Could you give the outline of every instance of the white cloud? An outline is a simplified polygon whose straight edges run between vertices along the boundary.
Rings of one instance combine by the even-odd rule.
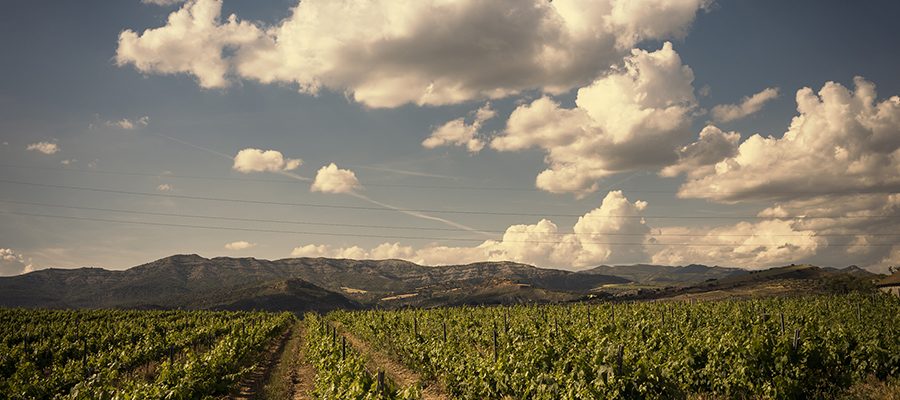
[[[43,141],[42,142],[38,142],[27,145],[26,149],[30,151],[36,151],[44,154],[51,155],[56,153],[60,151],[60,147],[56,143]]]
[[[477,137],[484,122],[496,116],[496,112],[490,107],[490,103],[486,103],[485,105],[474,112],[474,119],[471,124],[467,124],[464,118],[459,118],[449,121],[433,130],[429,137],[422,142],[423,147],[433,149],[442,146],[446,146],[450,145],[466,147],[470,153],[477,153],[483,148],[485,143],[481,138]]]
[[[753,223],[743,221],[731,226],[687,228],[683,227],[660,228],[657,232],[663,235],[673,235],[664,242],[685,244],[684,245],[662,246],[653,254],[651,262],[655,264],[674,265],[684,265],[692,263],[750,268],[764,268],[794,263],[815,255],[818,249],[826,245],[825,240],[816,236],[816,232],[809,230],[797,230],[790,221],[776,220],[766,220]],[[675,235],[687,235],[681,237]]]
[[[225,244],[224,248],[228,250],[238,251],[243,250],[249,249],[254,247],[258,244],[245,241],[237,241]]]
[[[548,168],[537,176],[536,187],[554,193],[574,193],[581,196],[597,190],[597,180],[615,173],[670,164],[677,159],[676,148],[690,137],[689,125],[696,105],[692,84],[693,74],[690,68],[682,64],[680,56],[667,41],[660,50],[653,52],[635,49],[630,57],[626,58],[624,68],[617,69],[578,91],[575,108],[565,109],[547,96],[518,107],[510,116],[504,133],[491,141],[491,147],[499,151],[518,151],[534,147],[545,150]]]
[[[302,160],[285,158],[281,152],[274,150],[263,150],[252,148],[248,148],[239,151],[234,158],[233,169],[242,173],[261,172],[277,172],[294,170],[302,165]]]
[[[817,94],[808,88],[798,90],[796,96],[798,114],[781,138],[753,135],[736,146],[736,133],[725,133],[707,126],[699,141],[684,148],[697,148],[697,152],[683,150],[680,162],[662,171],[671,175],[687,172],[687,179],[679,190],[679,198],[702,198],[718,202],[733,203],[762,200],[775,201],[758,214],[763,218],[788,218],[781,223],[800,233],[815,232],[816,246],[795,244],[794,256],[810,256],[834,265],[854,264],[881,269],[893,252],[890,241],[880,234],[899,231],[900,221],[894,217],[900,213],[900,113],[900,96],[878,101],[874,84],[857,76],[853,91],[833,82],[827,82]],[[774,253],[762,251],[762,257]]]
[[[120,32],[115,59],[118,66],[132,64],[141,72],[165,74],[190,73],[196,77],[200,86],[204,88],[220,88],[228,85],[226,77],[232,67],[224,55],[227,49],[235,49],[240,46],[259,41],[263,33],[258,27],[250,23],[238,20],[233,14],[223,23],[220,19],[222,0],[188,0],[182,8],[170,14],[164,27],[146,30],[139,34],[129,29]]]
[[[27,259],[22,255],[15,252],[11,249],[5,248],[0,248],[0,276],[9,276],[18,275],[30,272],[35,269],[30,259]]]
[[[320,168],[311,187],[311,191],[315,192],[330,193],[351,193],[355,190],[361,188],[361,186],[354,172],[348,169],[339,169],[336,164],[332,163],[327,166]]]
[[[105,125],[109,127],[114,127],[126,130],[132,130],[136,129],[140,127],[146,127],[149,123],[149,116],[144,116],[134,120],[132,120],[125,118],[115,121],[106,121]]]
[[[532,225],[524,224],[509,226],[500,240],[489,240],[473,247],[462,247],[431,245],[417,249],[397,243],[384,243],[370,250],[355,246],[344,248],[310,244],[294,248],[291,254],[297,257],[330,257],[368,259],[398,258],[429,265],[461,264],[487,260],[498,261],[508,260],[541,266],[566,268],[590,266],[605,262],[638,262],[648,257],[643,246],[651,229],[640,216],[647,204],[641,201],[630,202],[618,191],[613,191],[606,196],[600,207],[587,213],[579,219],[573,228],[573,233],[563,233],[551,220],[543,219]],[[624,239],[617,235],[625,235]]]
[[[78,161],[75,159],[65,159],[60,161],[60,164],[68,166],[69,165],[73,164]]]
[[[725,132],[712,125],[707,125],[700,133],[698,140],[677,150],[678,160],[675,164],[666,167],[661,170],[660,175],[672,177],[685,173],[691,176],[702,176],[714,172],[714,165],[720,161],[735,154],[740,140],[740,134],[736,132]]]
[[[799,90],[796,95],[798,114],[792,121],[788,129],[781,138],[754,135],[743,141],[733,155],[725,157],[701,174],[692,175],[680,188],[679,197],[702,198],[729,202],[756,199],[790,199],[814,197],[816,193],[832,194],[841,193],[896,193],[900,188],[900,97],[896,96],[876,102],[875,85],[861,78],[855,78],[856,89],[852,91],[837,83],[827,82],[817,94],[807,87]]]
[[[744,97],[740,104],[732,104],[718,105],[712,108],[712,113],[713,119],[719,122],[725,123],[743,118],[760,111],[766,103],[779,97],[779,88],[767,88],[749,97]]]
[[[313,258],[322,257],[332,257],[332,252],[330,246],[324,245],[318,245],[308,244],[310,245],[299,246],[294,248],[291,253],[291,256],[296,257],[309,257]]]
[[[116,60],[119,65],[131,64],[141,72],[167,74],[182,73],[194,75],[203,88],[222,88],[236,77],[268,83],[295,83],[301,92],[315,94],[324,88],[346,93],[370,107],[393,107],[408,103],[435,105],[458,103],[474,99],[501,98],[527,90],[539,90],[556,95],[586,83],[619,60],[632,47],[642,41],[684,36],[699,11],[709,0],[648,0],[640,3],[626,0],[501,0],[489,2],[474,0],[390,0],[354,1],[309,0],[298,2],[289,16],[270,28],[240,20],[234,14],[222,20],[220,0],[190,0],[179,10],[172,13],[164,26],[139,33],[127,29],[120,34]]]
[[[171,185],[167,184],[161,184],[157,186],[157,190],[163,192],[168,192],[173,190],[173,188]]]

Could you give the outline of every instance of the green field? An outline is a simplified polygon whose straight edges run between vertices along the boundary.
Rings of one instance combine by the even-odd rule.
[[[834,397],[847,388],[873,378],[879,380],[896,377],[900,369],[900,303],[889,297],[846,296],[824,296],[803,298],[697,303],[653,303],[544,306],[483,307],[424,310],[333,312],[326,319],[395,358],[433,384],[443,387],[451,397],[466,399],[502,399],[685,398],[705,395],[717,398],[811,398]],[[371,373],[334,364],[337,368],[319,374],[341,374],[341,382],[357,398],[350,388],[371,387]],[[313,333],[313,341],[325,340]]]
[[[226,393],[253,362],[248,362],[254,354],[270,344],[288,325],[293,318],[290,314],[235,312],[175,311],[65,311],[0,309],[0,398],[15,399],[97,399],[110,398],[137,399],[148,398],[193,399]]]
[[[175,399],[220,398],[230,395],[247,375],[264,364],[260,355],[271,353],[273,361],[263,369],[278,392],[260,392],[245,398],[390,399],[589,399],[640,398],[841,398],[874,385],[895,382],[900,372],[900,300],[887,296],[846,295],[703,302],[581,303],[561,305],[531,305],[394,310],[336,311],[323,315],[308,313],[299,324],[292,314],[191,311],[67,311],[0,309],[0,399]],[[297,389],[299,381],[308,381],[309,389]],[[280,343],[289,343],[281,354],[276,353]]]

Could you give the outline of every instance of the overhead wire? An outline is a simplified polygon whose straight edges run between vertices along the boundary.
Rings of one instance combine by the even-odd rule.
[[[0,199],[0,203],[89,211],[96,211],[136,215],[204,219],[243,222],[254,222],[290,225],[304,225],[380,229],[434,231],[459,232],[469,232],[465,229],[455,228],[387,225],[373,224],[357,224],[293,220],[237,217],[218,215],[205,215],[132,210],[98,207],[78,206],[10,200]],[[612,236],[691,237],[706,237],[710,234],[684,233],[625,233],[621,232],[599,233],[555,232],[542,232],[541,235],[569,235]],[[822,234],[816,233],[814,237],[857,237],[861,234]],[[866,233],[865,236],[886,237],[900,237],[900,233]],[[758,234],[715,234],[716,237],[750,237],[759,236]],[[769,234],[765,236],[780,237],[809,237],[809,234]],[[501,234],[506,233],[506,230],[482,230],[485,232]]]
[[[158,226],[201,229],[272,233],[345,237],[357,237],[391,239],[446,241],[481,242],[485,239],[445,237],[434,237],[349,233],[319,232],[239,227],[215,226],[170,223],[149,221],[136,221],[101,218],[57,215],[0,210],[0,214],[4,214],[85,221],[116,223],[152,226]],[[749,243],[663,243],[650,241],[644,242],[592,242],[580,241],[581,244],[605,245],[614,246],[672,246],[695,247],[720,247],[761,246],[780,245],[775,243],[764,244]],[[889,247],[900,245],[900,243],[867,243],[865,244],[829,244],[829,246],[848,247]],[[559,241],[525,240],[511,240],[503,240],[504,243],[552,244],[559,244],[565,242]]]
[[[707,220],[726,219],[784,220],[799,219],[803,220],[826,219],[841,219],[900,218],[900,215],[817,215],[807,216],[803,215],[791,216],[728,215],[607,215],[593,215],[562,213],[485,211],[450,209],[394,208],[298,202],[284,202],[264,200],[226,198],[209,196],[198,196],[163,193],[156,193],[65,185],[29,182],[0,179],[0,183],[40,187],[108,193],[161,198],[174,198],[207,201],[303,207],[354,210],[411,212],[443,213],[448,214],[506,216],[603,218],[662,219],[703,219]]]

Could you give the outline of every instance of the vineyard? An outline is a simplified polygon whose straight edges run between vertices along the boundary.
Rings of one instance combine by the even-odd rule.
[[[550,306],[476,307],[428,310],[332,312],[322,321],[311,315],[310,342],[319,347],[319,382],[333,394],[348,394],[346,398],[361,398],[373,390],[373,371],[364,371],[356,353],[337,358],[344,344],[328,332],[336,326],[391,355],[422,376],[424,383],[442,386],[453,398],[470,399],[528,398],[533,399],[682,398],[700,395],[730,398],[830,398],[853,384],[874,378],[882,380],[900,374],[900,304],[893,297],[825,296],[806,298],[688,303],[590,304]],[[402,394],[390,389],[377,393],[383,398],[402,398]]]
[[[301,344],[284,352],[296,353],[308,367],[309,388],[297,398],[338,399],[598,399],[631,398],[834,398],[860,382],[895,380],[900,372],[900,304],[895,297],[851,295],[707,302],[597,303],[332,312],[326,315],[307,314],[299,325],[291,314],[189,311],[56,311],[0,310],[0,397],[14,399],[170,399],[221,398],[233,393],[236,383],[253,368],[257,354],[293,334]]]
[[[9,399],[90,399],[118,398],[139,399],[147,398],[192,399],[225,394],[252,364],[250,358],[283,332],[294,318],[289,314],[249,313],[245,312],[161,311],[33,311],[0,309],[0,394]]]

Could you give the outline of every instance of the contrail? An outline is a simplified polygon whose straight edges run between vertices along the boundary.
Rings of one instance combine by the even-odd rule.
[[[471,227],[442,218],[415,211],[406,210],[401,208],[372,199],[364,195],[354,191],[346,193],[357,198],[382,207],[403,213],[412,216],[423,219],[441,222],[447,225],[475,233],[491,237],[495,236],[491,233],[481,231]]]
[[[490,233],[481,231],[471,227],[446,219],[415,211],[405,210],[401,208],[375,200],[353,191],[346,194],[379,206],[388,209],[400,212],[417,218],[440,222],[453,227],[491,237],[494,236]],[[214,155],[234,161],[234,157],[223,153],[170,136],[160,133],[152,132],[152,134],[207,152]],[[306,182],[312,182],[313,179],[288,171],[275,171],[280,175]]]

